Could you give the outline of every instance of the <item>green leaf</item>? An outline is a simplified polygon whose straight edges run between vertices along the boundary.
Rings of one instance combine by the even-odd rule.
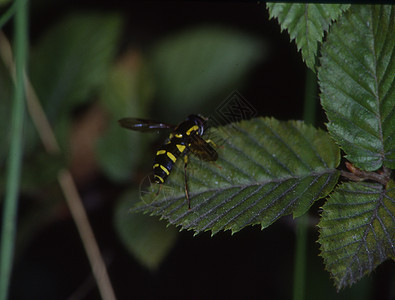
[[[332,28],[327,40],[322,49],[321,66],[318,74],[321,91],[321,101],[329,120],[328,128],[331,134],[347,154],[346,158],[359,168],[370,171],[378,170],[382,165],[395,169],[395,99],[395,84],[394,80],[395,68],[395,6],[352,6],[352,8]]]
[[[157,90],[157,111],[171,111],[174,118],[181,118],[185,116],[185,111],[198,111],[203,113],[201,107],[213,105],[218,95],[222,96],[240,85],[248,70],[252,68],[257,61],[265,57],[266,52],[262,41],[239,31],[225,28],[204,26],[183,31],[176,35],[170,36],[155,46],[147,59],[154,77]]]
[[[21,189],[24,193],[29,194],[35,194],[39,188],[44,189],[48,192],[50,186],[57,185],[56,179],[60,169],[64,167],[65,163],[63,157],[56,156],[48,154],[44,152],[39,151],[35,151],[30,155],[28,159],[24,162],[22,171],[23,171],[21,178]]]
[[[267,118],[259,118],[210,129],[208,135],[217,145],[219,158],[216,164],[200,161],[191,154],[188,169],[188,180],[191,203],[190,211],[185,198],[183,160],[179,159],[167,182],[158,192],[156,185],[152,186],[153,193],[147,193],[143,200],[149,204],[140,204],[137,210],[150,212],[168,219],[171,224],[181,225],[183,229],[194,229],[196,233],[209,230],[214,234],[221,230],[231,229],[233,233],[248,225],[259,224],[264,228],[282,216],[293,213],[294,218],[303,215],[316,200],[326,196],[335,185],[339,175],[336,168],[339,163],[339,150],[326,133],[298,121],[283,122]]]
[[[114,218],[116,230],[125,246],[143,265],[152,270],[157,269],[167,254],[173,246],[176,240],[178,233],[175,227],[166,227],[166,225],[155,218],[139,214],[130,214],[129,210],[131,206],[139,197],[137,191],[132,191],[127,193],[120,199],[116,208]]]
[[[99,140],[96,145],[96,149],[95,149],[98,162],[104,173],[116,182],[124,181],[130,179],[132,176],[137,164],[139,163],[144,150],[141,142],[143,138],[140,133],[123,130],[115,120],[116,119],[110,119],[114,122],[110,123],[103,136]]]
[[[117,47],[117,41],[121,27],[121,18],[116,15],[94,14],[81,14],[68,16],[50,29],[38,43],[31,56],[31,77],[33,85],[42,103],[47,115],[51,121],[57,120],[59,114],[69,111],[76,105],[88,100],[90,93],[102,83],[106,77],[107,70],[115,54]]]
[[[315,71],[315,58],[317,54],[317,47],[318,43],[321,43],[325,33],[328,29],[332,22],[336,20],[342,13],[351,6],[347,4],[316,4],[274,3],[267,3],[267,7],[269,10],[270,18],[277,18],[282,30],[287,30],[290,36],[291,41],[295,39],[298,51],[301,50],[303,60],[309,68]]]
[[[366,274],[371,272],[381,263],[389,258],[395,259],[395,183],[391,180],[385,189],[381,184],[367,183],[347,183],[340,185],[323,207],[322,219],[319,224],[320,230],[319,242],[321,246],[321,255],[324,259],[326,267],[330,272],[338,289],[354,283]]]

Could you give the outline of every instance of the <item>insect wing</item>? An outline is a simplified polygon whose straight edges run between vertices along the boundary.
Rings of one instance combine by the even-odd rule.
[[[190,147],[189,145],[189,150],[194,154],[201,159],[205,161],[215,161],[218,159],[218,155],[214,148],[202,138],[198,135],[195,135],[191,136],[191,140],[192,139]]]
[[[128,129],[133,130],[144,132],[151,131],[155,131],[163,129],[174,129],[175,125],[168,124],[166,123],[149,120],[134,118],[125,118],[118,120],[119,124],[123,127]]]

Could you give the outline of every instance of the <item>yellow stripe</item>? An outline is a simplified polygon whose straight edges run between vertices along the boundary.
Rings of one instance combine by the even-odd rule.
[[[174,162],[176,162],[176,158],[172,153],[168,152],[166,153],[169,158]]]
[[[154,174],[154,178],[158,178],[161,183],[165,182],[164,181],[163,178],[159,177],[161,176],[155,175]]]
[[[181,134],[175,134],[175,137],[177,138],[181,138],[184,136]]]
[[[160,150],[158,151],[157,151],[156,155],[159,155],[167,153],[166,152],[166,150]]]
[[[168,175],[169,175],[169,171],[163,166],[159,164],[155,164],[153,167],[154,170],[155,168],[159,167]]]
[[[192,126],[186,133],[188,135],[190,135],[192,131],[198,131],[199,127],[196,125]]]
[[[169,174],[169,172],[164,166],[160,165],[160,167],[168,176]]]
[[[186,146],[177,144],[178,145],[176,145],[178,149],[181,153],[185,150]]]

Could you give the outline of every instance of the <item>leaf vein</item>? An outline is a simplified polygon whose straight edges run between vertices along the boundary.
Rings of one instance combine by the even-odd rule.
[[[228,220],[222,227],[222,228],[226,228],[227,225],[233,222],[242,215],[244,214],[258,203],[265,197],[278,187],[281,184],[279,183],[278,183],[271,188],[263,195],[254,202],[244,209]],[[237,206],[238,206],[244,203],[247,199],[248,198],[244,199],[242,200],[244,201],[239,202]],[[265,186],[263,185],[262,185],[258,192]]]
[[[354,85],[360,86],[366,92],[375,98],[376,98],[376,96],[373,91],[372,91],[367,87],[363,85],[361,81],[356,78],[355,77],[355,73],[352,71],[350,71],[346,68],[347,64],[344,64],[344,62],[340,62],[337,58],[337,54],[333,54],[328,48],[326,54],[330,57],[330,58],[333,63],[336,64],[338,69],[343,71],[343,73],[349,77],[354,83]],[[366,68],[361,62],[359,59],[356,59],[357,64],[358,62],[366,71]],[[342,50],[345,51],[342,53],[347,52],[352,53],[348,47],[346,47]],[[341,42],[339,37],[337,35],[337,42]],[[367,70],[368,73],[371,73],[371,70]],[[353,56],[355,59],[355,55],[350,55]],[[343,42],[341,46],[344,46]]]
[[[234,127],[234,129],[235,129],[242,133],[247,137],[255,144],[260,148],[260,151],[263,151],[269,156],[280,166],[288,173],[292,175],[293,175],[293,172],[275,156],[269,152],[268,151],[264,145],[263,145],[258,141],[247,131],[246,131],[240,127]]]
[[[251,161],[260,168],[264,170],[264,173],[270,175],[272,178],[273,176],[273,175],[270,171],[270,170],[266,168],[261,164],[256,161],[255,160],[254,158],[246,155],[245,152],[240,149],[236,146],[228,142],[225,143],[229,146],[229,147],[233,149],[239,153],[248,160]]]
[[[258,119],[258,121],[262,127],[267,128],[280,143],[284,145],[286,149],[288,149],[290,153],[298,159],[308,170],[312,171],[312,170],[309,164],[304,161],[294,149],[290,147],[288,143],[287,143],[278,135],[277,131],[274,131],[271,127],[266,125],[263,121],[262,119]]]
[[[246,197],[239,201],[234,205],[220,214],[215,218],[203,227],[202,230],[203,231],[210,227],[212,227],[218,220],[222,218],[237,207],[239,206],[260,191],[261,191],[264,186],[257,186],[257,189],[255,190]],[[223,225],[217,230],[222,230],[225,228],[226,224],[224,225]],[[223,203],[226,204],[226,202]]]
[[[332,110],[327,108],[327,112],[329,112],[335,115],[341,119],[349,123],[353,126],[358,129],[358,128],[362,131],[369,135],[374,137],[376,139],[381,141],[379,142],[383,142],[377,136],[372,133],[371,133],[364,128],[363,128],[355,123],[347,117],[342,114],[338,111]],[[371,150],[366,146],[361,144],[361,143],[356,144],[355,141],[355,140],[350,141],[345,139],[344,135],[343,137],[346,142],[347,140],[347,143],[355,144],[354,148],[360,148],[364,149],[373,156],[378,156],[378,153]]]
[[[293,124],[293,128],[297,131],[299,136],[310,145],[310,147],[313,151],[315,155],[321,162],[326,168],[330,168],[329,167],[326,162],[319,153],[313,143],[312,143],[307,139],[305,135],[304,135],[300,132],[299,128],[298,128],[294,125]]]
[[[220,202],[216,205],[208,210],[203,214],[198,217],[200,218],[196,218],[195,221],[191,222],[189,225],[189,226],[193,226],[197,224],[201,219],[204,219],[214,211],[218,209],[218,208],[231,201],[238,195],[248,188],[248,186],[238,190],[229,197],[223,201]]]

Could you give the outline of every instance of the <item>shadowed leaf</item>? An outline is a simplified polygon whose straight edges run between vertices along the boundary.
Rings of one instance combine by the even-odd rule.
[[[50,121],[55,121],[59,116],[77,105],[85,102],[92,90],[104,82],[109,65],[114,56],[121,27],[121,18],[116,15],[94,14],[75,14],[67,17],[54,26],[43,36],[34,49],[31,58],[31,65],[30,72],[33,85],[41,101]]]
[[[175,227],[166,227],[165,222],[160,222],[157,218],[153,218],[145,215],[137,214],[130,214],[129,209],[132,204],[139,196],[136,190],[124,194],[121,198],[116,208],[114,219],[115,223],[115,227],[122,241],[127,249],[139,260],[141,264],[152,270],[157,269],[162,261],[171,249],[176,240],[177,234]]]
[[[96,146],[96,156],[99,164],[108,177],[116,181],[129,180],[146,151],[148,138],[154,138],[137,132],[132,132],[120,129],[119,125],[115,120],[128,116],[138,116],[142,117],[146,116],[150,101],[151,96],[150,87],[142,86],[141,81],[150,82],[150,78],[145,78],[145,73],[140,56],[134,52],[127,52],[119,61],[107,74],[107,79],[101,90],[101,103],[106,109],[108,113],[108,125]]]

